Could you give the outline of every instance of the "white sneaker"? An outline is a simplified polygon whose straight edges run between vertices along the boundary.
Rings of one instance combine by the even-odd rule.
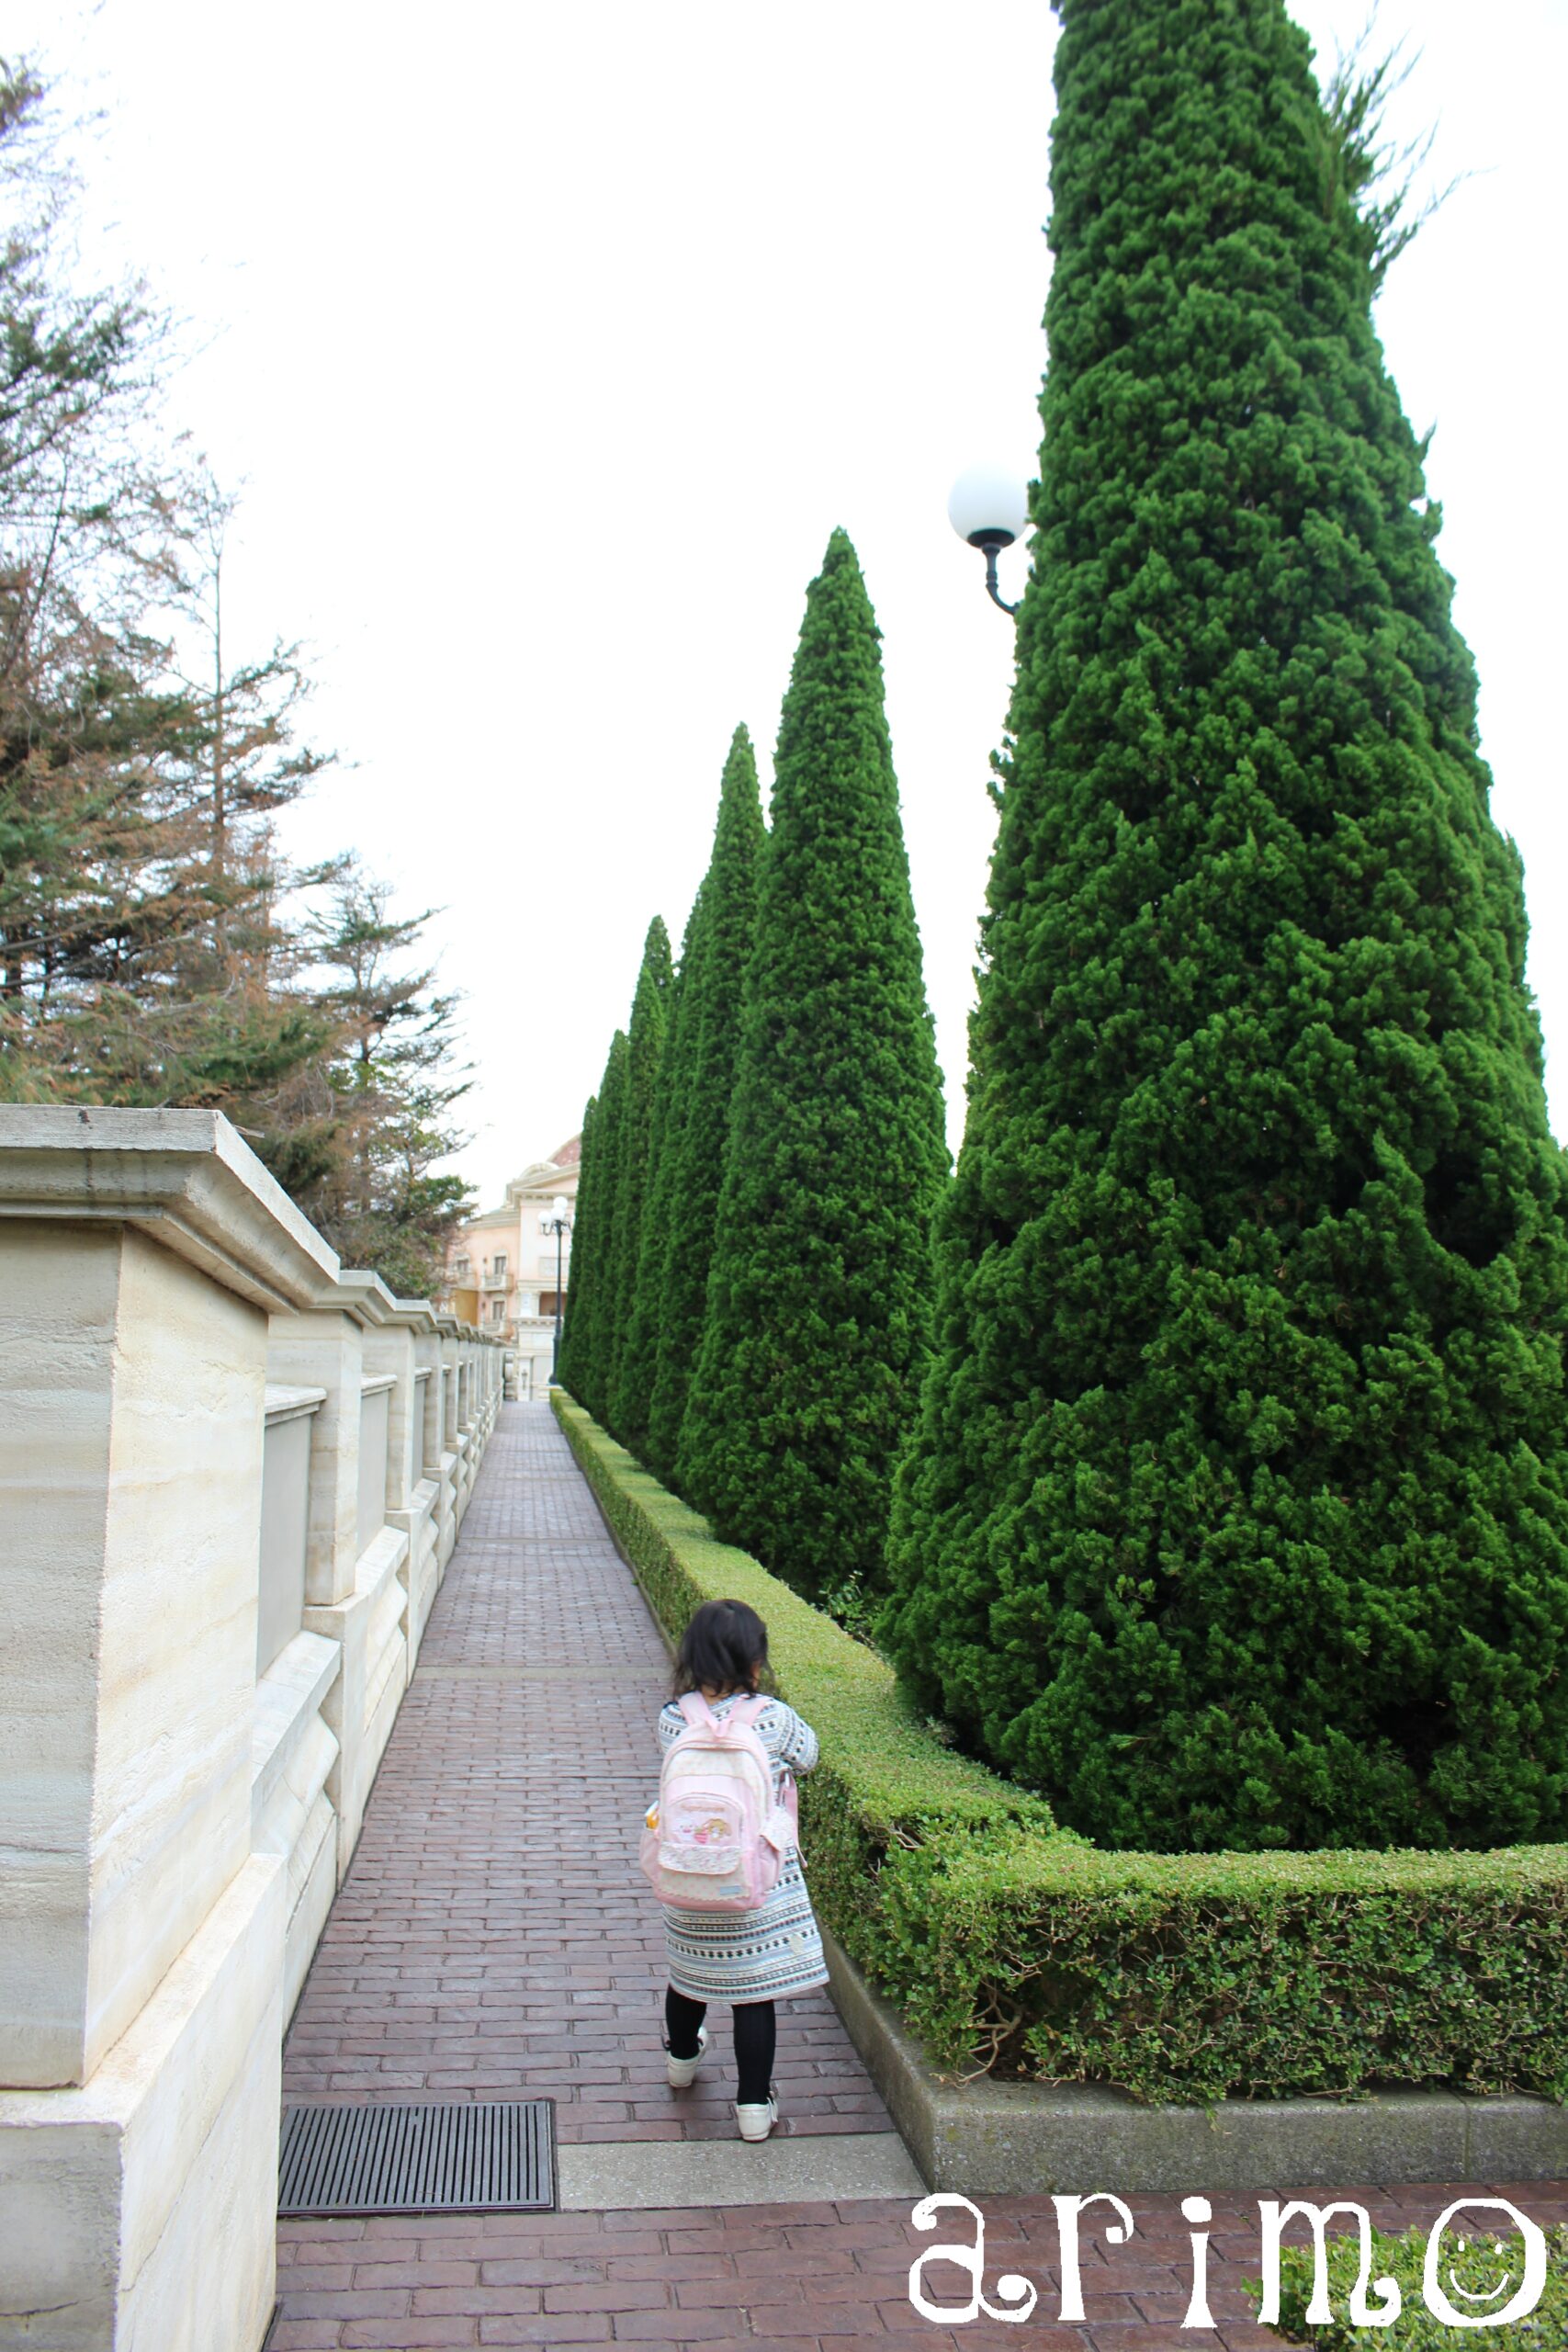
[[[708,2039],[706,2026],[699,2027],[698,2046],[696,2053],[689,2058],[681,2058],[669,2052],[666,2044],[668,2083],[672,2089],[685,2089],[691,2086],[700,2067]]]
[[[765,2103],[741,2105],[737,2103],[734,2109],[741,2139],[746,2142],[758,2143],[766,2141],[778,2120],[778,2104],[776,2096],[771,2096]]]

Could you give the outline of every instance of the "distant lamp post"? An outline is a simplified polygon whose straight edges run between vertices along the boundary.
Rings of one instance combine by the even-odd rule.
[[[949,518],[960,537],[985,554],[987,565],[986,585],[990,597],[1005,613],[1015,614],[1019,606],[1001,598],[998,585],[997,555],[1024,534],[1029,523],[1027,487],[1009,468],[988,462],[969,468],[953,484],[948,502]]]
[[[554,1231],[557,1241],[557,1272],[553,1341],[550,1381],[552,1385],[557,1385],[562,1329],[563,1256],[564,1237],[570,1227],[568,1199],[564,1196],[556,1196],[552,1202],[551,1215],[541,1221],[545,1231]]]

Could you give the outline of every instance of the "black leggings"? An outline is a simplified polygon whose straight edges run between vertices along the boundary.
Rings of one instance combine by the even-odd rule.
[[[775,2007],[772,1999],[733,2005],[734,2050],[739,2075],[738,2104],[762,2105],[769,2099],[776,2039]],[[679,2059],[696,2055],[699,2031],[706,2013],[706,2004],[687,1997],[670,1986],[666,1992],[665,2013],[669,2050]]]

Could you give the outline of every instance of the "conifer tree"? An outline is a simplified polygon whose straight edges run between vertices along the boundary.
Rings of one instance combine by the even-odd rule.
[[[657,1360],[649,1412],[647,1460],[666,1483],[678,1479],[678,1448],[691,1378],[700,1348],[730,1105],[735,1081],[744,980],[754,941],[759,870],[766,842],[755,758],[748,730],[741,725],[735,732],[725,766],[712,854],[701,893],[705,926],[691,963],[678,1082],[683,1103],[679,1127],[671,1135],[656,1225],[662,1238],[657,1310]]]
[[[596,1100],[592,1188],[584,1204],[580,1176],[579,1219],[573,1235],[572,1280],[580,1294],[581,1354],[572,1392],[598,1421],[605,1421],[606,1365],[614,1312],[612,1269],[614,1259],[616,1193],[628,1046],[625,1031],[615,1030]]]
[[[622,1442],[657,1471],[661,1470],[649,1447],[649,1411],[660,1349],[662,1279],[669,1244],[690,1241],[690,1222],[686,1204],[679,1202],[674,1183],[682,1135],[690,1106],[691,1026],[697,1006],[698,968],[704,953],[705,883],[695,896],[683,937],[681,958],[670,988],[667,1029],[656,1082],[637,1264],[619,1376],[619,1436]]]
[[[894,1460],[904,1441],[929,1347],[930,1220],[946,1172],[942,1102],[884,707],[878,633],[852,546],[840,530],[811,588],[778,739],[773,798],[699,1364],[689,1398],[681,1453],[683,1486],[717,1528],[807,1595],[879,1572]]]
[[[1454,628],[1416,443],[1385,370],[1370,309],[1388,229],[1356,109],[1322,103],[1282,0],[1059,0],[1049,334],[1034,565],[1023,605],[959,1178],[940,1230],[942,1346],[900,1491],[886,1632],[911,1685],[996,1759],[1050,1793],[1066,1822],[1112,1845],[1478,1844],[1568,1835],[1568,1426],[1563,1408],[1565,1164],[1547,1128],[1517,856],[1490,820],[1470,655]]]
[[[562,1308],[561,1341],[557,1368],[558,1382],[572,1396],[582,1397],[581,1360],[585,1353],[584,1333],[586,1319],[585,1301],[591,1288],[591,1277],[581,1278],[576,1267],[569,1269],[567,1291]],[[581,1124],[579,1152],[579,1178],[575,1197],[572,1233],[574,1255],[580,1248],[592,1214],[594,1182],[594,1128],[598,1106],[598,1095],[589,1097]]]
[[[621,1371],[635,1296],[660,1065],[664,1046],[673,962],[663,918],[655,916],[648,931],[629,1023],[625,1098],[618,1142],[615,1234],[609,1259],[612,1307],[604,1366],[606,1424],[619,1439],[627,1398],[623,1393]]]

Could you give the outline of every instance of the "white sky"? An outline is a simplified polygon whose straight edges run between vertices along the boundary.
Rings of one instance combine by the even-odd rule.
[[[242,650],[302,637],[318,683],[311,735],[352,762],[289,820],[299,856],[356,845],[410,912],[435,904],[444,984],[463,989],[476,1140],[460,1163],[490,1202],[507,1176],[572,1133],[631,995],[646,922],[660,910],[676,942],[708,854],[722,760],[736,720],[749,723],[767,769],[807,586],[835,524],[854,537],[885,634],[890,720],[954,1145],[961,1128],[965,1016],[992,826],[984,781],[1010,690],[1011,631],[944,519],[951,478],[979,456],[1034,464],[1054,21],[1043,0],[707,0],[369,6],[369,0],[10,2],[3,46],[51,68],[70,108],[105,110],[84,157],[96,250],[144,268],[199,345],[173,398],[222,481],[245,485],[225,594]],[[1409,32],[1425,52],[1396,108],[1395,128],[1440,124],[1431,178],[1474,172],[1397,266],[1380,309],[1390,359],[1416,427],[1438,424],[1429,468],[1460,621],[1478,657],[1496,817],[1523,850],[1557,1128],[1568,1132],[1568,860],[1559,709],[1565,595],[1556,489],[1562,422],[1561,93],[1568,78],[1568,0],[1382,0],[1380,41]],[[1367,0],[1301,0],[1294,11],[1327,58],[1362,26]]]

